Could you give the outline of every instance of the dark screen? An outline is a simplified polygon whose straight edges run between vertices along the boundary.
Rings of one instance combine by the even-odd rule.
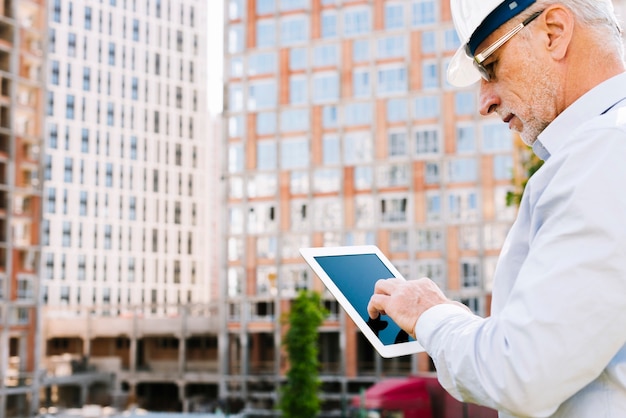
[[[314,257],[327,274],[343,294],[354,307],[361,317],[378,337],[384,345],[389,345],[402,342],[413,341],[406,333],[387,316],[382,316],[375,320],[371,320],[367,312],[368,302],[374,291],[374,287],[377,280],[395,277],[379,258],[376,254],[357,254],[355,255],[323,256]]]

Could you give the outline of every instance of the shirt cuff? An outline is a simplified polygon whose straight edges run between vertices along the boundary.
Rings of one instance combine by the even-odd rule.
[[[466,308],[450,303],[443,303],[432,307],[427,310],[421,315],[416,324],[414,330],[417,341],[428,351],[431,338],[435,332],[443,323],[449,321],[450,317],[461,315],[465,316],[469,314]]]

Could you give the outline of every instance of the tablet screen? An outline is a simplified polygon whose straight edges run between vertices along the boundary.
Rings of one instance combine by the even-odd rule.
[[[382,316],[374,320],[368,317],[367,306],[374,291],[376,280],[396,277],[375,254],[352,254],[350,255],[314,256],[315,259],[347,299],[384,345],[402,343],[414,340],[394,322],[387,316]]]

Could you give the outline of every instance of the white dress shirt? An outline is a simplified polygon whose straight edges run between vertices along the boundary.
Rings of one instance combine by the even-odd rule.
[[[526,187],[517,218],[504,243],[494,276],[492,316],[484,319],[453,305],[439,305],[428,310],[420,317],[415,329],[418,340],[434,360],[440,382],[456,398],[489,406],[500,411],[500,416],[591,418],[626,417],[626,72],[608,80],[587,93],[570,106],[544,130],[533,147],[534,152],[546,162],[531,178]]]

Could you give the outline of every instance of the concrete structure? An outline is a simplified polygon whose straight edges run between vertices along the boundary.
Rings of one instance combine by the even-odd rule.
[[[40,257],[39,239],[41,196],[40,168],[44,99],[44,54],[46,17],[45,2],[37,0],[27,1],[5,1],[0,2],[0,314],[0,417],[30,416],[36,407],[39,384],[38,374],[39,364],[38,354],[40,317],[38,302],[38,261]]]
[[[453,89],[445,80],[446,65],[459,44],[452,24],[447,0],[228,0],[225,9],[225,127],[226,229],[227,253],[224,260],[223,297],[227,302],[224,345],[219,357],[228,363],[222,395],[245,404],[249,410],[271,410],[276,404],[277,390],[288,366],[280,346],[283,330],[279,320],[300,288],[324,289],[297,253],[299,247],[377,243],[407,278],[431,277],[451,296],[462,301],[481,314],[488,314],[492,273],[499,250],[516,212],[505,204],[505,196],[511,188],[514,148],[512,135],[499,119],[478,116],[476,87]],[[386,360],[380,358],[326,292],[326,305],[332,313],[320,330],[324,414],[339,414],[348,398],[385,376],[403,375],[432,368],[426,354]]]
[[[217,276],[215,202],[218,191],[212,178],[218,151],[209,144],[215,127],[208,125],[206,91],[206,2],[198,0],[111,0],[104,2],[51,0],[48,19],[48,103],[44,168],[43,246],[41,260],[43,301],[46,307],[42,353],[47,367],[42,402],[47,406],[78,406],[103,394],[97,386],[111,384],[113,398],[143,399],[152,382],[172,384],[175,394],[173,403],[182,408],[186,398],[177,391],[188,381],[215,382],[215,362],[202,354],[216,343],[217,328],[211,322],[217,315],[207,311],[211,300],[217,296],[210,281]],[[212,365],[198,365],[202,372],[190,377],[185,371],[192,363],[205,360]],[[59,366],[68,354],[73,367]],[[98,371],[90,381],[83,375]]]

